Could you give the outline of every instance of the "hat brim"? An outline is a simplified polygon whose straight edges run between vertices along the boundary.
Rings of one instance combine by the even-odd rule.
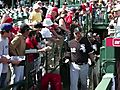
[[[65,5],[69,5],[67,4],[62,4]]]
[[[44,28],[46,26],[52,26],[54,24],[52,23],[50,24],[43,24]]]
[[[34,29],[30,28],[26,28],[27,31],[32,31]]]

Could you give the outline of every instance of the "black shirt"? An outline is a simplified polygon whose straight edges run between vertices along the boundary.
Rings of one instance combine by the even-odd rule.
[[[70,41],[69,41],[68,45],[70,49],[71,55],[71,60],[72,62],[81,63],[87,63],[88,61],[89,54],[88,56],[88,54],[93,51],[92,46],[91,48],[91,44],[86,37],[84,37],[79,41],[81,42],[78,42],[74,39]]]

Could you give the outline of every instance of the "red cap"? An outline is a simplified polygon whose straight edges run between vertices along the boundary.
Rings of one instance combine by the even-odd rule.
[[[12,18],[8,18],[5,22],[5,23],[9,23],[13,22],[13,19]]]
[[[54,12],[58,13],[58,8],[57,7],[53,7],[52,10],[52,11],[56,11]]]

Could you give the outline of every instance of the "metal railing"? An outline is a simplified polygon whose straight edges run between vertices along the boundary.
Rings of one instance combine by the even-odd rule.
[[[113,79],[114,79],[114,74],[112,73],[106,73],[103,77],[101,81],[98,85],[95,90],[115,90],[115,83]]]

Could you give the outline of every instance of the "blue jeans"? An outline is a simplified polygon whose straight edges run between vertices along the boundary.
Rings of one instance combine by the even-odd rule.
[[[80,78],[81,87],[80,90],[88,90],[87,87],[87,81],[88,75],[89,65],[88,64],[78,65],[73,62],[72,62],[70,66],[70,90],[78,90],[78,82]]]
[[[0,88],[2,88],[6,86],[6,81],[7,73],[1,73],[0,82]]]

